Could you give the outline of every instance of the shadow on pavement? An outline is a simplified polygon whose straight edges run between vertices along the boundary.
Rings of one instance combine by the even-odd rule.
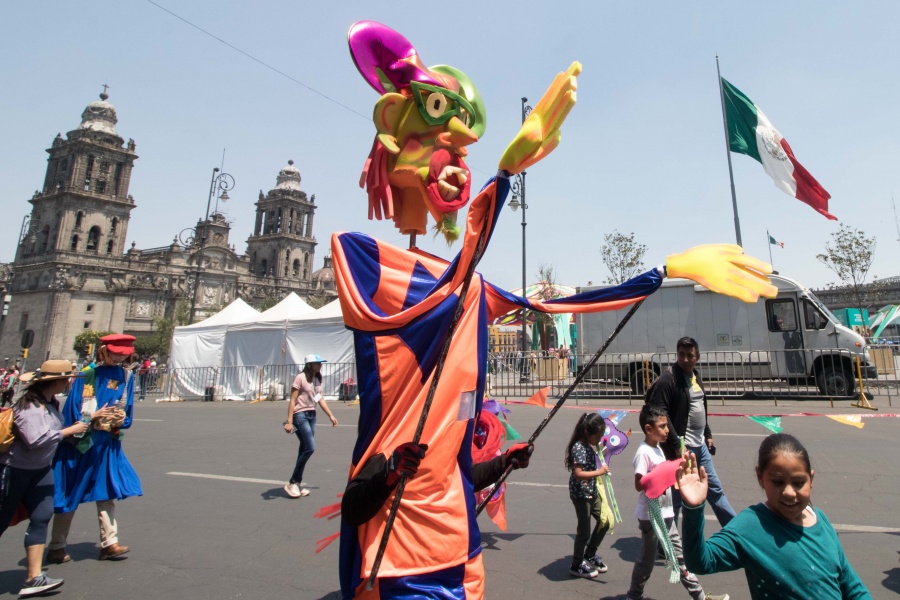
[[[505,541],[509,542],[514,541],[524,536],[524,534],[512,533],[481,532],[482,546],[483,550],[501,550],[496,545],[498,541]]]
[[[624,562],[631,563],[636,563],[640,555],[641,541],[640,537],[633,536],[631,537],[619,537],[610,547],[619,552],[619,556]]]
[[[572,576],[569,572],[571,564],[571,556],[567,556],[557,560],[538,570],[537,573],[545,577],[550,581],[557,582],[566,581],[570,581],[577,578]],[[592,579],[585,579],[585,581],[591,581],[597,583],[606,584],[605,578],[602,573],[598,578]]]

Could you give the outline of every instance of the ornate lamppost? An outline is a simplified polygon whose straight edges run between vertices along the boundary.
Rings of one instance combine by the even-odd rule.
[[[18,245],[22,247],[23,256],[27,248],[24,244],[34,244],[37,240],[37,236],[44,224],[39,218],[32,217],[31,215],[25,215],[23,219],[18,242]]]
[[[229,199],[227,192],[233,188],[235,184],[234,178],[229,174],[221,172],[219,168],[214,168],[211,180],[205,217],[200,232],[195,228],[188,228],[182,231],[179,235],[183,242],[190,240],[186,245],[198,244],[198,249],[194,282],[189,317],[189,324],[193,324],[195,313],[196,301],[199,287],[203,256],[203,250],[208,236],[210,209],[213,197],[216,196],[216,212],[220,198],[223,202]]]
[[[521,205],[522,211],[522,296],[525,297],[527,284],[526,261],[526,212],[527,206],[525,194],[525,180],[526,172],[523,171],[513,177],[510,186],[512,197],[507,204],[514,213]],[[527,332],[527,312],[523,307],[522,312],[522,332],[521,336],[522,344],[522,369],[519,383],[529,382],[529,378],[526,374],[527,354],[526,336]],[[527,98],[521,98],[522,106],[522,124],[533,109],[527,105]]]

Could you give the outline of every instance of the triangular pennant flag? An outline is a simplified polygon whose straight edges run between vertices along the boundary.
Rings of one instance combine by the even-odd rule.
[[[546,408],[546,399],[550,390],[550,386],[543,388],[539,390],[530,398],[524,404],[531,404],[539,406]]]
[[[761,425],[774,433],[781,433],[783,429],[781,423],[781,416],[768,416],[762,415],[754,416],[748,415],[749,419]]]
[[[627,410],[602,409],[597,411],[600,416],[611,421],[613,425],[618,426],[622,419],[628,414]]]
[[[502,531],[507,532],[507,522],[505,494],[502,494],[499,498],[495,497],[487,504],[486,511],[490,518]]]
[[[829,418],[844,424],[852,426],[861,429],[864,427],[864,423],[863,423],[860,415],[824,415]]]

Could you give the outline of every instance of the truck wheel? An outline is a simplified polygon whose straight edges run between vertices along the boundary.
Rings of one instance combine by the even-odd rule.
[[[658,372],[651,366],[647,369],[642,365],[637,367],[631,372],[630,381],[630,385],[633,395],[638,396],[643,396],[648,388],[645,380],[647,377],[647,373],[649,370],[649,380],[651,384],[658,378]]]
[[[855,386],[855,381],[852,374],[849,369],[841,365],[829,365],[820,370],[817,376],[817,385],[820,392],[823,396],[842,397],[852,396]]]

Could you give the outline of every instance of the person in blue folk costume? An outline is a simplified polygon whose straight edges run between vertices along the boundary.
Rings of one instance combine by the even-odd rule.
[[[140,480],[124,453],[122,445],[123,431],[132,425],[134,398],[134,378],[132,372],[121,366],[134,361],[133,335],[112,334],[101,338],[96,367],[88,367],[72,387],[62,411],[64,427],[83,420],[90,423],[90,432],[71,444],[61,444],[54,459],[53,468],[55,481],[54,516],[47,562],[58,564],[72,560],[66,552],[66,541],[75,512],[80,503],[95,502],[99,519],[101,548],[98,560],[116,559],[129,551],[128,547],[119,544],[117,522],[115,516],[115,501],[142,494]],[[115,407],[115,416],[91,420],[90,414],[104,407]]]

